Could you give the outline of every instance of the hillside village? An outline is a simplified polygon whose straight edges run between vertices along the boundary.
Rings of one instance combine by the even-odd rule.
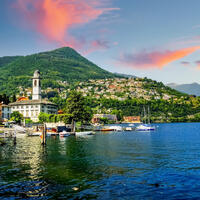
[[[161,99],[169,101],[170,100],[178,100],[177,95],[181,98],[184,99],[186,95],[178,92],[172,89],[167,87],[163,84],[149,79],[137,78],[114,78],[110,79],[106,79],[94,80],[91,79],[87,81],[77,83],[71,86],[67,81],[56,81],[61,86],[58,88],[53,88],[49,87],[42,90],[43,95],[47,97],[49,93],[56,95],[58,95],[63,98],[66,98],[66,94],[75,89],[77,91],[83,93],[83,96],[90,96],[99,99],[103,97],[109,99],[114,99],[122,101],[127,99],[134,98],[149,100],[159,100]],[[19,87],[19,92],[18,96],[24,95],[31,96],[32,88],[28,88],[24,89],[23,87]]]
[[[85,103],[91,110],[92,114],[112,114],[117,115],[118,119],[122,120],[124,116],[142,116],[143,109],[149,107],[151,112],[152,120],[157,122],[196,121],[200,121],[200,97],[197,97],[179,92],[159,82],[146,78],[142,78],[120,74],[112,73],[102,69],[77,53],[75,50],[66,47],[47,52],[43,52],[27,56],[11,57],[8,60],[5,56],[1,58],[1,63],[0,88],[1,91],[0,96],[4,97],[4,104],[12,103],[19,99],[25,97],[32,100],[32,74],[37,68],[41,73],[41,97],[44,101],[54,103],[62,113],[66,106],[66,100],[72,91],[80,92],[84,98]]]

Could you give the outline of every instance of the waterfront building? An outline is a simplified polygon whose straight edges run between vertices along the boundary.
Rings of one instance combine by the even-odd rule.
[[[8,104],[11,108],[11,113],[15,111],[17,111],[21,113],[24,117],[24,118],[28,118],[35,122],[39,121],[38,120],[38,117],[41,111],[42,112],[49,114],[57,114],[57,105],[47,100],[43,100],[41,94],[41,78],[39,70],[36,70],[34,73],[32,80],[33,87],[32,90],[32,100],[29,100],[25,98],[23,98],[20,100],[13,103]]]
[[[127,123],[141,123],[141,117],[139,116],[124,116],[123,119],[124,122]]]

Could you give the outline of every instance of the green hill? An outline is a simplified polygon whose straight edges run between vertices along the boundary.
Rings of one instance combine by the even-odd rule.
[[[7,56],[3,57],[0,57],[0,67],[2,67],[14,61],[18,58],[20,58],[20,56]]]
[[[70,47],[65,47],[54,50],[26,56],[4,57],[0,58],[0,67],[1,71],[0,76],[0,89],[1,93],[5,93],[9,94],[17,92],[19,86],[26,88],[31,86],[31,78],[35,70],[39,69],[41,73],[43,78],[42,82],[44,88],[51,87],[59,87],[58,81],[76,82],[77,81],[85,81],[89,79],[93,79],[112,78],[117,76],[107,71],[102,69],[82,56]]]

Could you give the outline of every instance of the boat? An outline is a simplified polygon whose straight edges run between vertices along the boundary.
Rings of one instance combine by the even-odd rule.
[[[145,123],[140,125],[136,127],[136,131],[153,131],[157,128],[155,126],[151,126],[150,121],[150,111],[148,106],[148,117],[147,115],[148,119],[148,124],[146,124],[146,119],[145,106],[144,108],[144,113]]]
[[[153,131],[157,128],[155,126],[151,126],[148,124],[142,124],[136,127],[136,131]]]
[[[106,126],[99,130],[102,131],[106,132],[109,131],[123,131],[123,128],[120,126],[116,126],[112,125],[110,126]]]
[[[20,137],[19,138],[27,136],[26,129],[24,127],[17,125],[13,125],[13,129],[14,129],[13,133],[13,137],[18,137],[16,138]]]
[[[14,132],[15,131],[19,133],[26,133],[26,129],[25,128],[18,125],[13,125]]]
[[[71,135],[70,132],[64,131],[63,131],[59,133],[59,136],[62,137],[67,137]]]
[[[92,131],[86,131],[82,132],[75,132],[76,137],[77,136],[81,136],[92,135],[95,133]]]
[[[135,127],[125,127],[124,130],[127,131],[131,131],[135,130]]]
[[[27,136],[41,136],[42,134],[42,132],[38,131],[36,131],[31,133]]]
[[[60,135],[56,132],[47,131],[46,136],[48,137],[53,136],[57,136]]]

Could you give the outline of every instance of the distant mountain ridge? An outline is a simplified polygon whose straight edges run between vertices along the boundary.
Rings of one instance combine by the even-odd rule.
[[[8,94],[17,92],[19,85],[26,88],[31,86],[31,78],[33,73],[36,69],[40,70],[43,78],[42,83],[43,87],[59,87],[58,81],[76,82],[77,81],[85,81],[89,79],[94,79],[113,78],[118,76],[99,67],[82,56],[77,52],[73,49],[68,47],[64,47],[51,51],[43,52],[25,56],[8,56],[0,58],[0,71],[1,69],[0,78],[0,89],[1,93],[6,93]]]
[[[187,94],[192,95],[200,96],[200,84],[196,83],[186,84],[180,84],[170,83],[168,84],[167,85],[167,86],[179,91]]]

